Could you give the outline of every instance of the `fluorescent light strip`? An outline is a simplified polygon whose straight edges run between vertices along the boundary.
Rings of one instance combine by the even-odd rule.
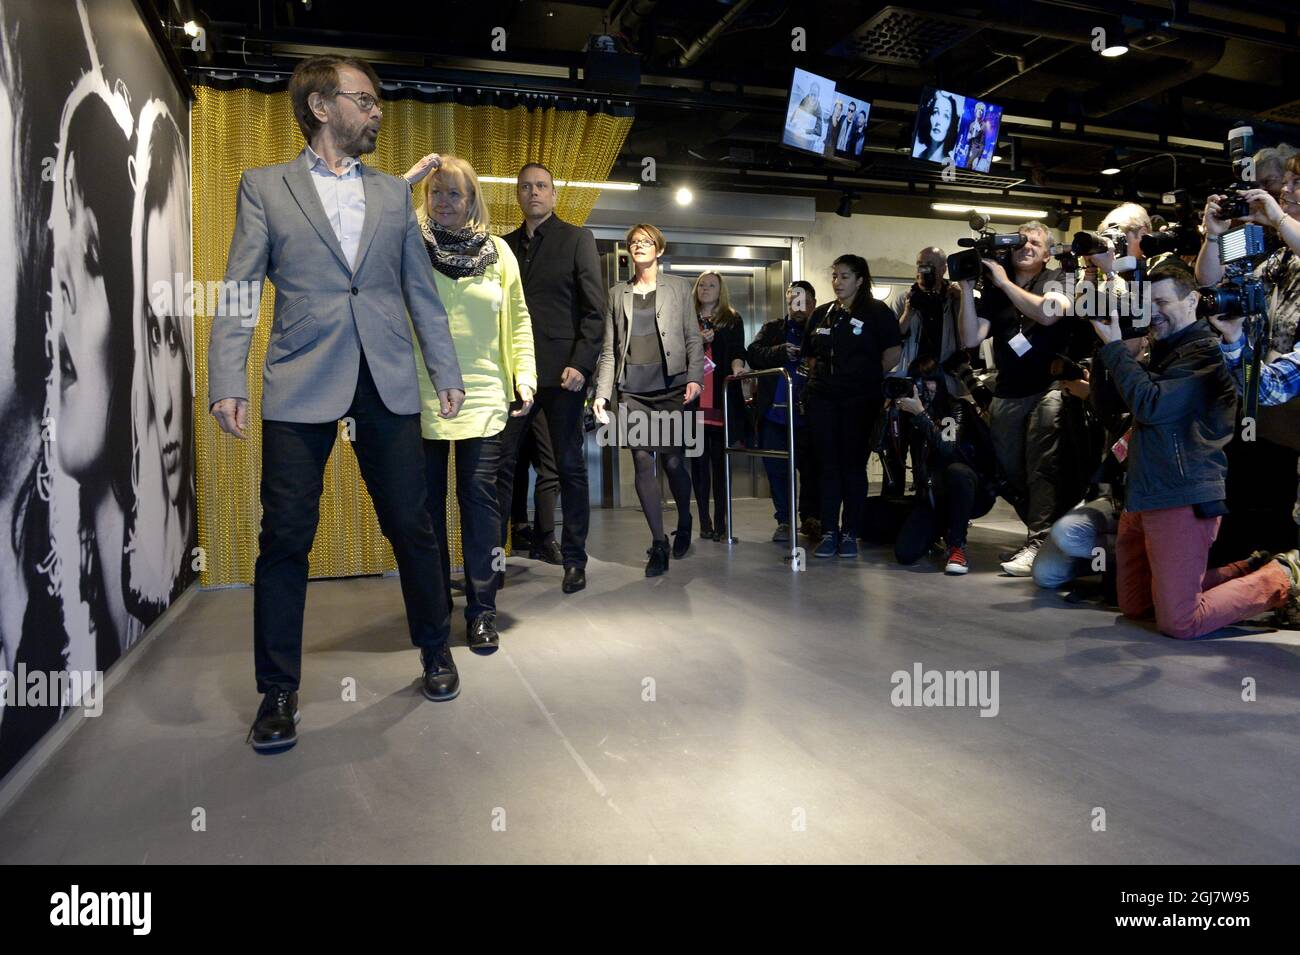
[[[715,271],[725,273],[729,272],[733,273],[756,272],[765,271],[767,266],[753,265],[739,265],[732,263],[671,263],[665,266],[672,271],[695,272]]]
[[[1048,215],[1048,210],[1007,207],[974,205],[940,202],[935,202],[930,204],[933,211],[955,213],[967,213],[972,212],[993,216],[1015,218],[1019,217],[1042,218]]]
[[[611,181],[603,182],[555,180],[557,186],[619,191],[635,191],[640,189],[639,183],[631,182],[619,182]],[[480,182],[516,185],[517,177],[484,176],[479,177]]]

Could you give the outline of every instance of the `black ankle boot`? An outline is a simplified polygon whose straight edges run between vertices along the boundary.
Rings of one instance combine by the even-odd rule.
[[[661,540],[655,541],[647,552],[649,558],[645,570],[645,577],[651,577],[660,576],[667,571],[669,563],[669,542],[666,536]]]
[[[686,514],[684,522],[680,523],[678,529],[673,533],[672,557],[679,560],[685,556],[690,547],[692,531],[692,522],[690,516]]]

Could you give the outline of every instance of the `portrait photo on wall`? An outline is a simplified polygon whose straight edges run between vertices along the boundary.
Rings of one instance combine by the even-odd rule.
[[[0,0],[0,228],[8,250],[0,269],[0,530],[0,776],[7,772],[144,632],[192,581],[196,527],[192,435],[193,405],[192,312],[185,297],[191,278],[189,102],[133,0],[75,0],[53,4],[39,0]]]

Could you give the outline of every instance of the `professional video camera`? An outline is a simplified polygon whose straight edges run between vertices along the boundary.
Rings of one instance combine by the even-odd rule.
[[[1180,257],[1195,255],[1199,252],[1203,238],[1197,226],[1192,224],[1175,223],[1166,225],[1157,231],[1141,237],[1140,244],[1143,255],[1149,259],[1161,254],[1170,253]]]
[[[971,229],[979,233],[979,239],[959,239],[957,244],[967,251],[955,253],[947,257],[949,278],[953,281],[977,279],[977,286],[982,285],[983,273],[982,258],[997,258],[1007,265],[1007,257],[1025,244],[1026,238],[1019,233],[999,234],[988,228],[989,218],[979,213],[971,213],[967,221]]]
[[[1243,330],[1243,363],[1245,370],[1245,416],[1254,418],[1258,407],[1259,367],[1263,354],[1267,349],[1267,297],[1264,282],[1255,275],[1256,266],[1268,253],[1263,226],[1248,224],[1223,234],[1219,242],[1220,261],[1224,269],[1224,276],[1217,285],[1198,289],[1200,297],[1197,306],[1197,318],[1220,315],[1245,318]]]
[[[1256,187],[1253,172],[1253,158],[1254,148],[1252,127],[1242,124],[1231,129],[1228,134],[1227,148],[1232,166],[1234,178],[1233,184],[1223,191],[1223,201],[1219,203],[1220,219],[1227,220],[1242,218],[1250,214],[1249,203],[1244,197],[1245,191]]]

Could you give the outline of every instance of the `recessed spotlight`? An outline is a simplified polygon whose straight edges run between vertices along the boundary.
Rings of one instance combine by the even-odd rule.
[[[684,206],[691,204],[693,200],[693,192],[688,188],[684,186],[677,189],[675,195],[675,199],[678,204]]]

